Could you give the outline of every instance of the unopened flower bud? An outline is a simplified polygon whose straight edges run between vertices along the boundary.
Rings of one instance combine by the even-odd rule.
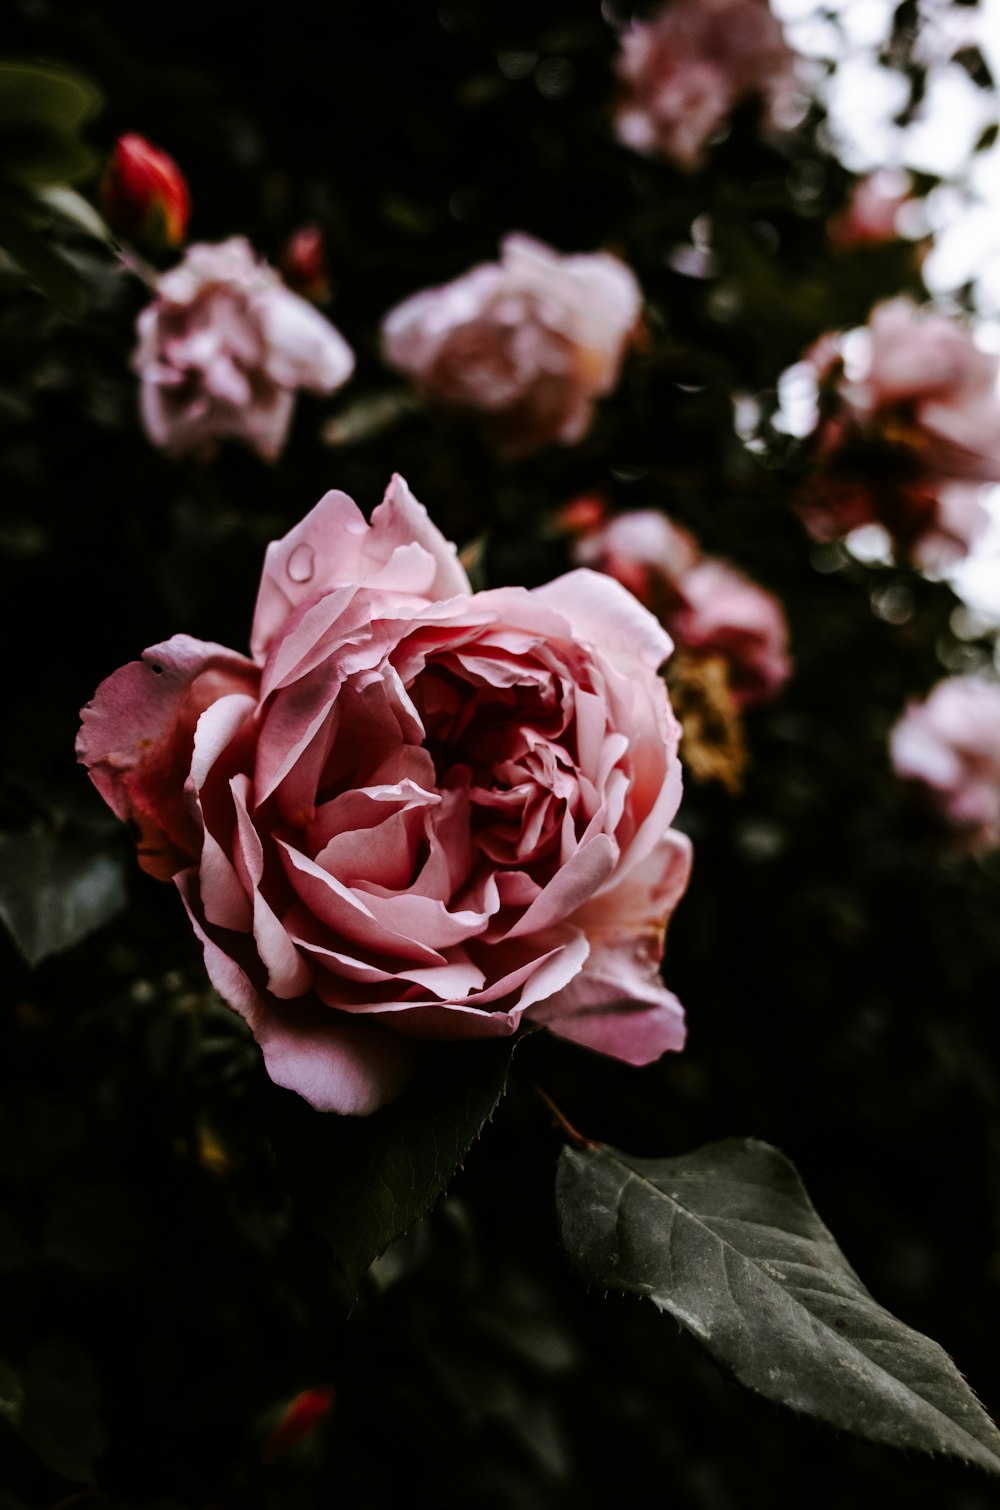
[[[328,303],[331,297],[331,290],[323,232],[319,226],[311,224],[302,227],[291,236],[281,256],[280,266],[287,285],[304,297],[315,303],[321,304]]]
[[[174,248],[183,244],[190,213],[190,198],[186,180],[174,160],[138,134],[128,133],[118,139],[100,187],[102,209],[112,227],[123,236],[142,241],[151,246]]]

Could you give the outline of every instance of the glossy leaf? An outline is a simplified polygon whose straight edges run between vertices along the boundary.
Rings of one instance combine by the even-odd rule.
[[[427,1045],[414,1076],[397,1100],[368,1117],[343,1117],[315,1112],[298,1095],[273,1088],[269,1094],[272,1144],[296,1206],[330,1244],[353,1292],[367,1269],[394,1239],[431,1208],[452,1178],[503,1095],[513,1042],[506,1039],[470,1044]]]
[[[794,1167],[779,1151],[762,1142],[732,1139],[712,1144],[680,1158],[643,1160],[598,1144],[564,1149],[558,1171],[557,1198],[563,1243],[572,1261],[591,1285],[646,1297],[694,1334],[742,1383],[776,1401],[873,1440],[926,1452],[949,1454],[993,1472],[1000,1471],[1000,1435],[943,1349],[881,1308],[863,1286],[811,1204]]]

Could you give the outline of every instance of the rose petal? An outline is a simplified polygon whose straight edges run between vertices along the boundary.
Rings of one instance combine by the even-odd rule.
[[[251,661],[221,646],[180,635],[145,651],[141,661],[131,662],[101,683],[91,703],[84,710],[76,747],[78,759],[88,768],[92,781],[118,817],[138,826],[140,865],[158,879],[168,879],[197,856],[200,846],[199,828],[183,792],[193,753],[195,728],[201,713],[219,698],[233,692],[255,695],[258,675]]]

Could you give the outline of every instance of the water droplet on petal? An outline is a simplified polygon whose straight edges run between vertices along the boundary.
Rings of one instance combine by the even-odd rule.
[[[287,574],[292,581],[299,584],[303,584],[309,582],[313,576],[315,567],[315,553],[312,547],[306,544],[299,544],[292,553],[287,562]]]

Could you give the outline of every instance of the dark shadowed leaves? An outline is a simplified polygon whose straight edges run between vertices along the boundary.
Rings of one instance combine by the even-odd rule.
[[[415,1220],[427,1212],[445,1189],[504,1092],[513,1043],[506,1039],[470,1044],[438,1044],[426,1048],[414,1076],[398,1099],[369,1117],[344,1117],[316,1112],[296,1094],[272,1088],[269,1092],[272,1145],[296,1206],[330,1244],[353,1292],[370,1264]]]
[[[1000,1436],[942,1348],[893,1317],[871,1298],[815,1212],[791,1162],[764,1142],[735,1139],[715,1143],[676,1159],[640,1159],[602,1145],[564,1149],[557,1177],[557,1197],[563,1242],[574,1264],[591,1285],[647,1297],[693,1333],[742,1383],[779,1402],[876,1441],[957,1457],[994,1472],[1000,1470]]]
[[[69,948],[113,917],[127,900],[122,860],[98,846],[98,841],[90,837],[71,837],[35,829],[0,836],[0,916],[28,963],[35,966],[48,956]]]
[[[20,1417],[20,1431],[47,1466],[68,1479],[83,1480],[91,1477],[93,1461],[105,1447],[105,1435],[99,1407],[99,1386],[88,1352],[71,1339],[54,1338],[43,1343],[35,1350],[24,1377],[24,1394]]]

